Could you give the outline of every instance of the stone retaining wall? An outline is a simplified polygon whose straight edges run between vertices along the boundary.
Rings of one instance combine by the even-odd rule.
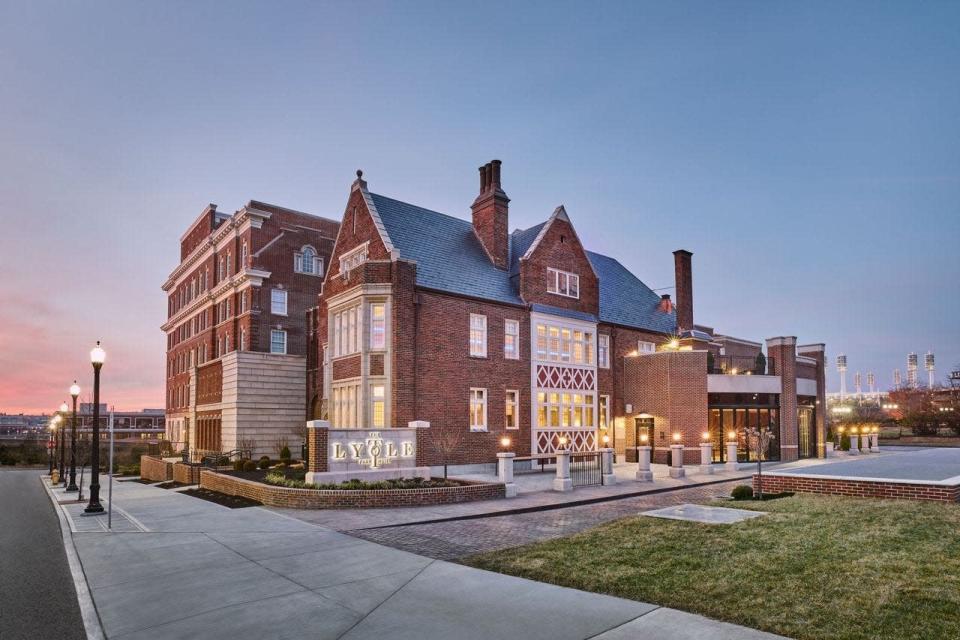
[[[794,476],[771,475],[762,474],[763,491],[771,493],[789,492],[813,493],[857,497],[921,500],[929,501],[956,502],[960,501],[960,486],[955,486],[848,479],[834,479]],[[757,474],[753,474],[753,486],[755,491],[759,489],[760,481]]]
[[[200,484],[201,488],[255,500],[265,505],[302,509],[363,508],[436,505],[501,498],[505,498],[505,489],[503,484],[475,483],[457,486],[413,489],[363,490],[321,490],[280,487],[203,469],[200,473]]]
[[[160,458],[146,455],[142,455],[140,460],[141,478],[147,480],[158,482],[169,481],[173,479],[173,463],[164,461]]]
[[[185,484],[198,484],[200,481],[200,467],[182,463],[173,463],[172,480]]]

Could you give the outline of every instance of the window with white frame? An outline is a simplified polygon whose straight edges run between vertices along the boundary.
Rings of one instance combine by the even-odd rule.
[[[484,388],[470,388],[470,431],[487,431],[487,390]]]
[[[609,348],[610,340],[610,336],[606,334],[598,334],[597,358],[598,366],[602,368],[609,368],[610,366]]]
[[[518,420],[519,412],[519,390],[507,390],[505,398],[505,429],[519,429],[519,424]]]
[[[239,351],[245,351],[247,347],[246,342],[246,333],[245,329],[241,329]]]
[[[561,326],[538,323],[536,327],[536,354],[538,360],[588,365],[593,364],[594,358],[593,332]]]
[[[340,271],[341,275],[345,276],[354,268],[367,261],[368,243],[365,243],[340,256]]]
[[[519,321],[507,319],[504,325],[504,357],[507,359],[519,359],[519,334],[520,328]]]
[[[370,417],[371,427],[376,428],[383,428],[386,426],[385,407],[385,386],[379,383],[371,385],[370,390],[370,409],[371,413]]]
[[[656,352],[656,343],[648,341],[638,340],[637,352],[640,354],[647,354]]]
[[[222,281],[225,277],[226,269],[226,262],[225,257],[221,257],[219,261],[218,277],[218,281]]]
[[[239,294],[240,300],[240,314],[245,313],[247,309],[247,291],[243,291]]]
[[[243,240],[241,247],[241,268],[245,267],[246,265],[248,254],[248,249],[247,240]]]
[[[271,289],[271,313],[275,315],[287,315],[287,297],[288,292],[286,290],[273,288],[275,289]]]
[[[575,298],[579,298],[579,275],[552,268],[548,268],[548,292],[567,297]]]
[[[470,338],[469,342],[470,348],[470,356],[479,357],[487,357],[487,316],[479,314],[470,314]]]
[[[294,254],[294,271],[298,273],[320,276],[323,276],[323,261],[312,246],[306,245],[299,251]]]
[[[610,406],[610,395],[599,395],[599,406],[598,410],[599,414],[599,428],[604,429],[609,428],[610,424],[609,408]]]
[[[370,321],[370,350],[383,350],[386,346],[386,322],[385,303],[373,303],[369,305]]]
[[[331,416],[334,428],[360,428],[361,415],[360,404],[361,395],[359,383],[348,383],[334,386],[332,390]]]
[[[563,391],[539,391],[538,396],[538,427],[545,428],[594,427],[594,395],[589,393],[574,393]]]
[[[355,305],[348,308],[337,311],[332,314],[331,330],[332,328],[331,342],[333,346],[333,357],[338,357],[360,352],[360,343],[359,336],[361,327],[360,306]]]
[[[271,335],[270,352],[276,354],[287,354],[287,332],[284,330],[279,330],[275,329],[271,331]]]

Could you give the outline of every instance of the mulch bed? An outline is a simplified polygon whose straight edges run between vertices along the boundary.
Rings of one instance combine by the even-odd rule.
[[[156,481],[139,478],[128,478],[126,479],[118,479],[117,482],[135,482],[143,484],[151,485],[156,483]]]
[[[238,496],[233,496],[201,488],[196,488],[181,492],[181,493],[212,502],[232,509],[258,506],[262,506],[261,502]]]
[[[155,485],[158,487],[164,489],[174,489],[188,486],[192,486],[187,484],[176,481],[169,481],[161,484]]]

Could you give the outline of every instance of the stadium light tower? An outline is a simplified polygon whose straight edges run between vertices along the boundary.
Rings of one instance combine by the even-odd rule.
[[[935,383],[935,361],[934,354],[930,351],[928,351],[925,356],[925,366],[928,376],[928,387],[932,389]]]
[[[902,385],[902,379],[901,372],[898,368],[893,371],[893,381],[895,389],[900,389]]]
[[[846,382],[847,360],[844,354],[837,355],[836,363],[837,369],[840,375],[840,399],[842,403],[845,400],[846,392]]]
[[[910,388],[916,388],[918,385],[918,357],[916,353],[912,352],[907,355],[907,383]]]

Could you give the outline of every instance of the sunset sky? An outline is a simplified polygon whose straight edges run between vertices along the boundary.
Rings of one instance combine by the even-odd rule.
[[[252,198],[339,219],[356,169],[361,167],[372,191],[469,219],[480,164],[500,158],[512,229],[541,222],[562,202],[588,248],[616,257],[653,288],[673,286],[672,250],[683,247],[694,253],[695,320],[725,333],[757,340],[792,333],[802,342],[826,342],[830,359],[846,352],[851,373],[873,371],[884,388],[910,352],[936,351],[940,379],[960,362],[960,36],[960,3],[710,2],[379,3],[111,2],[0,2],[0,261],[0,412],[44,412],[59,405],[75,377],[88,395],[92,379],[88,351],[99,338],[107,351],[102,400],[123,410],[163,406],[165,296],[159,287],[178,262],[178,238],[209,201],[231,213]]]

